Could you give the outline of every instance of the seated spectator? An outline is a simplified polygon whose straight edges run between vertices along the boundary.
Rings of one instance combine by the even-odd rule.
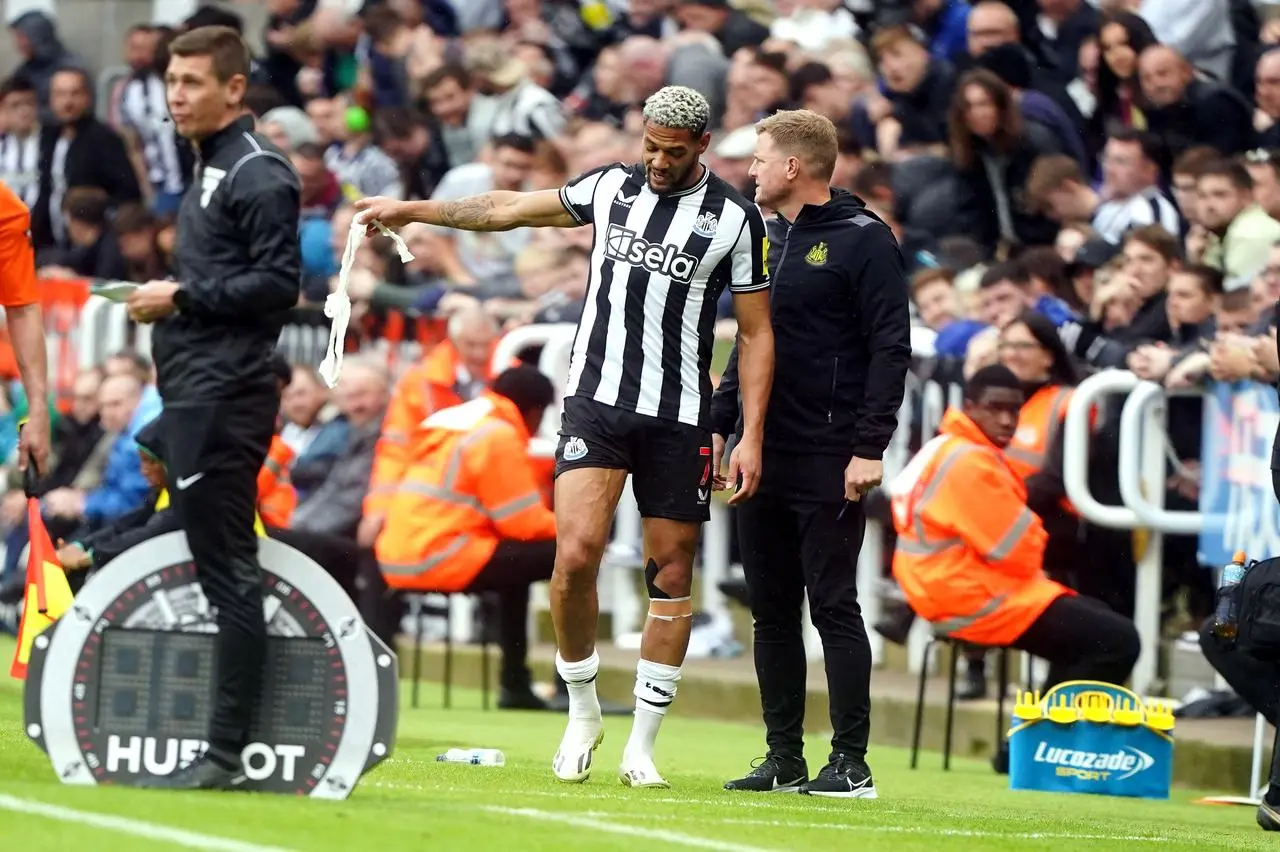
[[[291,105],[274,108],[264,113],[258,123],[259,130],[278,147],[285,156],[291,156],[301,145],[308,144],[314,145],[318,143],[319,137],[315,125],[302,109]]]
[[[104,435],[99,416],[99,394],[103,376],[98,369],[81,370],[73,383],[70,411],[55,420],[52,427],[51,453],[48,466],[38,484],[38,494],[42,495],[56,489],[71,486]],[[21,482],[11,481],[12,488],[20,494]],[[11,472],[16,478],[17,470],[15,465]]]
[[[157,245],[158,224],[153,214],[141,203],[128,203],[121,206],[117,212],[113,224],[116,238],[125,269],[123,279],[131,282],[142,283],[166,278],[170,274]]]
[[[934,345],[938,357],[963,357],[971,338],[985,326],[980,322],[964,317],[960,310],[955,289],[953,272],[944,268],[920,270],[911,280],[910,292],[917,316],[924,325],[937,333]]]
[[[500,330],[494,320],[478,307],[453,314],[448,323],[448,337],[429,352],[422,361],[407,370],[396,383],[376,447],[372,475],[357,538],[362,545],[371,546],[382,528],[389,499],[398,489],[411,461],[411,445],[423,421],[435,412],[475,398],[482,393],[489,379],[494,347]]]
[[[1223,159],[1202,168],[1197,181],[1197,212],[1199,221],[1209,233],[1203,259],[1204,264],[1223,270],[1225,291],[1248,287],[1253,278],[1265,268],[1272,246],[1280,241],[1280,224],[1254,201],[1252,180],[1245,166],[1236,161]]]
[[[102,365],[104,378],[109,378],[120,375],[133,377],[142,385],[141,410],[139,422],[144,423],[158,416],[162,407],[162,401],[155,384],[154,366],[147,357],[134,349],[123,349],[107,356]]]
[[[345,362],[336,390],[337,407],[347,426],[347,442],[322,482],[309,491],[293,513],[291,529],[353,538],[361,516],[361,511],[370,480],[375,449],[389,397],[389,377],[385,368],[371,361],[349,359]]]
[[[438,228],[434,231],[441,237],[441,265],[448,278],[478,298],[518,296],[519,285],[514,273],[515,257],[531,238],[531,229],[523,228],[497,233],[488,233]],[[490,191],[517,191],[524,187],[534,163],[535,147],[532,138],[510,135],[494,138],[492,164],[477,162],[452,169],[445,176],[433,195],[434,200],[453,200]]]
[[[59,563],[69,572],[89,571],[92,575],[130,548],[152,538],[181,528],[165,500],[165,506],[159,503],[167,488],[167,483],[159,437],[159,422],[155,419],[138,431],[135,441],[140,471],[149,488],[142,505],[95,529],[85,526],[71,534],[69,543],[61,539],[56,541]],[[75,592],[86,578],[84,574],[68,573],[68,579]]]
[[[1027,489],[1001,457],[1014,436],[1025,397],[1021,381],[1006,367],[994,364],[977,371],[966,384],[962,409],[948,409],[937,437],[928,442],[889,486],[898,538],[892,569],[911,607],[941,635],[983,646],[1018,648],[1051,663],[1043,689],[1071,680],[1094,680],[1123,685],[1139,655],[1140,641],[1132,622],[1095,600],[1081,596],[1045,576],[1044,555],[1047,538],[1043,523],[1027,504]]]
[[[1273,219],[1280,215],[1280,150],[1259,149],[1244,154],[1243,161],[1253,183],[1253,200]]]
[[[360,197],[374,196],[403,197],[403,189],[399,169],[395,162],[374,144],[370,116],[361,107],[351,107],[336,126],[340,136],[325,152],[325,166],[337,179],[345,194]]]
[[[100,417],[104,430],[117,436],[112,443],[101,485],[88,492],[69,487],[55,489],[44,496],[43,503],[45,513],[63,522],[57,525],[65,529],[67,523],[84,523],[93,528],[106,524],[139,507],[145,498],[148,488],[137,461],[134,435],[157,415],[142,405],[142,386],[134,376],[117,375],[103,381],[100,392]]]
[[[426,118],[413,109],[402,107],[379,109],[374,118],[375,133],[379,146],[399,166],[407,200],[430,198],[433,191],[449,168],[448,154],[441,139],[432,131]]]
[[[550,579],[555,557],[556,520],[542,498],[528,454],[528,443],[555,397],[552,382],[532,367],[518,366],[498,375],[491,389],[471,402],[436,412],[423,424],[401,486],[386,502],[386,523],[377,539],[376,554],[387,586],[406,591],[453,592],[497,591],[500,603],[499,642],[502,651],[500,708],[546,708],[532,692],[527,664],[529,586]]]
[[[955,69],[946,59],[930,58],[927,46],[919,41],[906,26],[893,26],[878,30],[871,43],[886,94],[873,94],[866,102],[855,107],[855,122],[860,142],[879,151],[882,157],[891,158],[898,149],[946,143],[948,133],[948,108],[956,87]]]
[[[343,202],[342,190],[338,179],[325,163],[325,151],[317,142],[301,142],[291,153],[290,159],[300,178],[301,190],[301,218],[306,219],[329,219]]]
[[[41,255],[41,275],[45,277],[64,278],[97,278],[109,280],[122,280],[127,274],[126,263],[120,251],[116,235],[108,217],[110,198],[104,189],[86,186],[69,188],[62,202],[62,214],[69,246],[64,249],[50,249]]]
[[[291,382],[282,390],[281,415],[284,422],[280,433],[281,441],[294,450],[294,459],[290,467],[290,478],[299,500],[303,500],[324,481],[347,445],[349,429],[347,422],[338,416],[337,408],[330,403],[330,393],[313,367],[294,366]]]
[[[928,265],[923,256],[936,254],[943,239],[956,231],[963,191],[951,159],[928,153],[915,154],[903,149],[898,160],[892,163],[882,161],[861,166],[852,180],[850,188],[885,220],[896,224],[894,232],[899,241],[908,271]]]
[[[1188,61],[1172,47],[1157,45],[1143,50],[1139,59],[1139,73],[1142,93],[1150,108],[1146,110],[1148,130],[1159,138],[1168,151],[1181,151],[1196,145],[1207,145],[1226,155],[1235,155],[1246,150],[1253,134],[1251,105],[1240,94],[1228,86],[1198,78]]]
[[[1073,320],[1074,315],[1062,300],[1050,294],[1037,292],[1032,286],[1032,280],[1025,266],[1017,262],[1008,262],[991,266],[983,274],[979,284],[979,298],[978,319],[991,327],[1002,328],[1017,317],[1025,309],[1033,309],[1046,315],[1057,327]]]
[[[992,71],[1013,90],[1015,101],[1024,120],[1041,126],[1053,135],[1061,150],[1086,168],[1093,160],[1088,154],[1082,139],[1083,119],[1064,89],[1060,89],[1062,103],[1057,102],[1047,93],[1037,90],[1033,76],[1031,61],[1026,51],[1016,44],[1006,44],[991,48],[976,59],[975,66]]]
[[[961,218],[972,234],[991,256],[1006,257],[1019,247],[1052,244],[1057,231],[1053,222],[1029,209],[1021,199],[1026,181],[1035,160],[1042,155],[1061,153],[1057,140],[1040,125],[1024,122],[1014,102],[1012,90],[990,71],[979,70],[966,73],[956,88],[950,111],[950,134],[951,154],[963,186]]]

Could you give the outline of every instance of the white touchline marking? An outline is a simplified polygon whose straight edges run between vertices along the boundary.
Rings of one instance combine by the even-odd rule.
[[[146,839],[160,841],[191,849],[204,850],[208,852],[289,852],[281,848],[223,838],[117,816],[77,810],[57,805],[0,794],[0,809],[67,822],[78,823],[96,828],[115,831]]]
[[[774,820],[677,814],[664,815],[663,820],[685,820],[693,822],[762,827],[799,828],[827,830],[1020,840],[1065,840],[1069,839],[1164,843],[1172,839],[1161,835],[1107,835],[1060,832],[971,830],[938,827],[805,821],[787,818]],[[737,798],[657,797],[643,796],[643,802],[704,805],[732,805],[735,809],[744,807],[769,809],[792,816],[796,811],[769,804],[770,800]],[[519,789],[506,791],[510,796],[528,796],[561,799],[609,801],[616,802],[621,800],[617,794],[583,790],[557,791]],[[449,788],[396,782],[376,782],[370,786],[408,791],[450,793]],[[578,811],[575,815],[612,820],[637,818],[635,813],[594,811]],[[893,814],[877,804],[869,805],[882,815]],[[936,816],[948,816],[947,812],[938,812]],[[462,803],[459,807],[468,808],[473,807]]]
[[[762,848],[708,839],[669,830],[652,829],[566,814],[527,808],[510,808],[486,805],[483,809],[491,812],[524,817],[547,822],[554,822],[576,827],[696,848],[712,850],[719,852],[767,852]]]

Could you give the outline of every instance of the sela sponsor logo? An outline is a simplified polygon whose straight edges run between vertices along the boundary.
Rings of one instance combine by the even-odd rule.
[[[1033,758],[1034,762],[1055,766],[1055,775],[1077,777],[1083,780],[1103,781],[1107,780],[1120,781],[1130,778],[1155,765],[1155,760],[1148,754],[1132,746],[1124,746],[1113,752],[1099,752],[1052,747],[1042,741],[1038,745]]]
[[[588,453],[588,449],[583,439],[579,437],[570,437],[565,444],[562,453],[562,459],[565,461],[574,461],[585,457]]]
[[[108,773],[145,774],[164,777],[195,760],[208,747],[204,740],[131,736],[124,738],[113,734],[108,737],[105,758],[105,768]],[[284,782],[295,781],[297,761],[305,756],[306,748],[300,745],[253,742],[246,746],[241,756],[245,776],[252,781],[260,781],[277,776]]]
[[[613,261],[644,269],[651,272],[665,275],[680,283],[687,284],[692,280],[698,268],[698,259],[682,252],[677,245],[649,243],[634,231],[612,223],[607,232],[605,242],[605,256]]]

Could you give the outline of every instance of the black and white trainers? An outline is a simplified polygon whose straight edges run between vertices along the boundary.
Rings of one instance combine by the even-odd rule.
[[[878,797],[871,773],[865,762],[853,759],[843,754],[836,754],[826,766],[821,770],[816,778],[802,785],[799,790],[800,794],[834,798],[863,799],[874,799]]]
[[[1261,828],[1266,831],[1280,831],[1280,807],[1268,801],[1268,797],[1264,797],[1256,812],[1256,821]]]
[[[771,753],[763,758],[758,758],[752,762],[752,771],[744,777],[728,781],[724,785],[724,789],[734,791],[769,792],[797,792],[809,779],[806,761],[801,757]]]

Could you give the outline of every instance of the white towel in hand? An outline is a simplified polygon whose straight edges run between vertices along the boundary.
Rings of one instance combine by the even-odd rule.
[[[326,316],[333,320],[325,358],[319,368],[319,374],[330,388],[336,387],[341,372],[346,334],[350,320],[352,303],[348,293],[348,283],[359,245],[365,236],[367,225],[358,214],[352,221],[342,258],[337,289],[326,298],[324,310]],[[374,220],[373,225],[384,235],[392,239],[402,262],[408,262],[415,259],[401,236]]]

